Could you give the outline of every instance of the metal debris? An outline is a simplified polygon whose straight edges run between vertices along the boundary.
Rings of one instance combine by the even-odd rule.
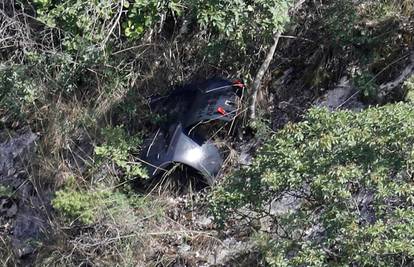
[[[173,90],[170,95],[158,97],[153,97],[150,102],[151,109],[160,116],[164,116],[166,123],[161,124],[160,127],[153,136],[146,144],[142,152],[142,160],[147,163],[148,172],[150,177],[154,177],[167,172],[172,164],[176,163],[180,163],[193,168],[199,172],[205,179],[208,184],[213,183],[215,177],[218,173],[223,163],[223,160],[217,147],[209,140],[206,132],[200,129],[202,125],[207,125],[215,121],[227,122],[231,121],[237,116],[239,109],[236,104],[238,99],[242,96],[244,85],[239,81],[232,82],[224,79],[211,79],[200,83],[187,85]]]

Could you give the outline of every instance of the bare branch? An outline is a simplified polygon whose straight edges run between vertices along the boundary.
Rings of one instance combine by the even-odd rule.
[[[257,97],[262,81],[263,78],[268,69],[271,62],[273,58],[281,35],[281,31],[280,30],[275,34],[274,38],[274,42],[272,46],[270,47],[265,59],[261,65],[261,66],[258,71],[253,82],[252,88],[252,92],[250,110],[250,116],[251,120],[256,118],[256,113]]]
[[[392,91],[399,86],[412,75],[414,74],[414,51],[412,51],[410,57],[410,59],[411,63],[407,66],[406,67],[398,77],[392,81],[385,84],[380,84],[379,98],[382,99]]]
[[[119,25],[120,19],[123,12],[124,0],[121,0],[120,3],[120,9],[118,15],[118,16],[111,27],[111,28],[107,35],[102,44],[102,48],[104,48],[107,42],[110,37],[110,36],[114,30],[117,25]]]

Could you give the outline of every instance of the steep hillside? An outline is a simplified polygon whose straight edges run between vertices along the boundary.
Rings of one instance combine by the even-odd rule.
[[[264,0],[259,1],[121,0],[84,1],[80,0],[13,0],[0,2],[0,263],[6,266],[315,266],[349,265],[356,266],[411,266],[413,262],[412,234],[413,230],[412,193],[414,142],[413,122],[414,62],[414,4],[409,0],[356,1]],[[167,95],[183,85],[194,84],[212,77],[240,80],[246,85],[234,120],[226,124],[205,127],[224,159],[224,163],[212,186],[198,186],[199,175],[189,177],[180,165],[159,179],[150,179],[140,152],[146,140],[154,134],[172,111],[155,114],[148,99]]]

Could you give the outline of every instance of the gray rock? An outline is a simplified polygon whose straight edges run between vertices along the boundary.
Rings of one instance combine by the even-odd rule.
[[[15,255],[19,258],[22,258],[33,253],[34,252],[34,248],[31,246],[25,246],[21,244],[18,245],[14,244],[15,248],[14,251]]]
[[[30,150],[34,146],[34,142],[37,140],[38,136],[30,131],[26,131],[26,132],[22,134],[8,140],[0,144],[0,176],[10,176],[16,172],[15,161],[16,159],[23,158],[26,151]]]
[[[47,190],[42,190],[42,196],[38,194],[28,176],[27,171],[27,167],[30,163],[34,155],[38,136],[29,130],[24,130],[12,134],[10,138],[0,143],[0,184],[15,190],[11,198],[0,198],[0,212],[2,216],[2,222],[6,225],[11,225],[11,229],[6,234],[10,236],[12,248],[16,257],[21,258],[29,255],[34,252],[43,234],[48,227],[46,211],[50,210],[50,197]]]
[[[272,201],[271,203],[270,212],[273,215],[282,215],[287,214],[287,213],[296,211],[299,208],[302,201],[301,199],[287,193],[282,196],[282,197]]]
[[[183,244],[179,246],[178,247],[178,252],[181,253],[185,253],[190,251],[191,250],[191,246],[187,244]]]
[[[252,242],[246,242],[238,241],[233,238],[228,238],[223,241],[222,246],[217,247],[214,254],[210,252],[208,259],[207,266],[257,266],[257,262],[256,262],[258,258],[255,252],[256,248]]]
[[[0,197],[0,215],[3,215],[7,217],[5,218],[10,218],[16,215],[17,211],[18,211],[17,204],[9,198],[7,197]]]
[[[6,217],[10,218],[16,215],[18,210],[17,205],[16,203],[13,203],[11,207],[7,210]]]
[[[354,111],[361,111],[365,107],[363,103],[358,100],[358,92],[352,85],[347,77],[343,77],[340,81],[336,88],[327,92],[322,98],[318,99],[315,103],[316,106],[325,107],[332,111],[339,109],[348,109]]]
[[[374,207],[374,193],[369,191],[370,190],[361,190],[354,198],[355,202],[358,203],[358,207],[360,212],[360,223],[364,225],[366,224],[371,225],[375,223],[376,221],[376,215]]]
[[[213,221],[213,220],[212,216],[201,216],[197,218],[195,222],[197,226],[201,227],[202,228],[208,228],[212,225]]]

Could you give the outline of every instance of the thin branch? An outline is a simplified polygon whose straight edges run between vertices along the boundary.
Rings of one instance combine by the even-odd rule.
[[[280,35],[280,38],[293,39],[297,39],[306,41],[314,43],[316,42],[307,38],[300,37],[289,35]]]
[[[392,81],[385,84],[381,84],[379,90],[380,90],[379,97],[381,100],[393,90],[399,86],[412,75],[414,74],[414,51],[412,51],[410,57],[410,59],[411,63],[407,66],[406,67],[398,77]]]
[[[113,24],[108,34],[104,40],[102,44],[102,48],[104,48],[107,42],[115,28],[119,23],[121,16],[123,12],[124,0],[121,0],[120,5],[120,10],[117,18]]]

